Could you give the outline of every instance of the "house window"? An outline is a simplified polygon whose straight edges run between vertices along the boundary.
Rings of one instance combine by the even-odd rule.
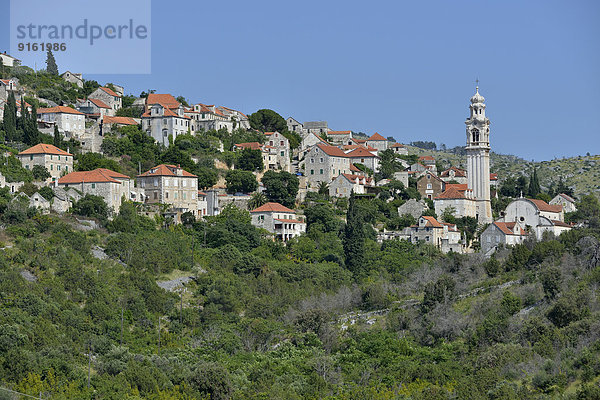
[[[427,185],[427,189],[432,189],[432,184],[428,183]]]
[[[157,192],[154,192],[154,197],[153,195],[154,199],[157,199]]]
[[[169,193],[167,192],[165,192],[165,198],[168,199],[169,197]]]
[[[163,120],[163,125],[167,125],[167,120],[165,117]]]
[[[53,166],[54,165],[50,164],[50,170],[53,170]]]
[[[285,152],[283,151],[281,151],[280,154],[283,158],[285,156]]]
[[[280,145],[283,146],[284,145],[284,141],[282,141],[284,140],[280,141]]]
[[[185,200],[186,200],[186,193],[184,193],[186,192],[182,193],[182,199]]]
[[[183,180],[183,187],[186,187],[187,185],[187,181],[185,180]]]
[[[314,175],[314,170],[311,169],[310,172],[311,175]]]
[[[57,170],[60,171],[61,167],[60,165],[57,165]]]
[[[30,155],[30,160],[33,160],[33,155]]]
[[[310,163],[314,163],[314,158],[311,158],[310,161]]]
[[[158,179],[155,178],[153,183],[154,183],[155,188],[157,185],[158,187]]]
[[[174,195],[174,199],[177,200],[178,198],[178,192],[175,192]]]
[[[324,159],[322,158],[320,158],[320,163],[323,163],[324,161]]]
[[[320,174],[323,174],[323,169],[320,169]]]
[[[95,189],[96,188],[96,184],[94,183],[92,183],[91,186],[92,189]]]

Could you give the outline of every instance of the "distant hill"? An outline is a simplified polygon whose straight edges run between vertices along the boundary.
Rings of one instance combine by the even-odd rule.
[[[497,173],[501,182],[508,177],[522,174],[528,177],[535,166],[538,170],[538,174],[542,188],[547,188],[552,182],[557,183],[561,177],[566,184],[574,189],[574,193],[578,197],[585,194],[594,193],[600,193],[600,155],[594,155],[557,159],[549,161],[534,162],[525,160],[517,156],[500,154],[492,152],[490,157],[491,163],[491,172]],[[435,150],[427,150],[412,146],[407,146],[409,154],[426,155],[432,155],[445,168],[451,166],[466,168],[466,156],[463,147],[457,147],[443,151]]]

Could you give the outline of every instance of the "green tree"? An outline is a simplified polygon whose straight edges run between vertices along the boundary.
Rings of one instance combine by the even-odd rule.
[[[270,170],[263,175],[262,182],[265,188],[264,192],[267,198],[271,201],[280,203],[287,207],[294,208],[296,197],[299,189],[299,181],[298,177],[288,172],[284,171],[277,172]]]
[[[59,131],[57,125],[54,125],[53,140],[53,145],[59,148],[63,145],[63,141],[62,136]]]
[[[55,58],[50,48],[49,47],[47,52],[46,67],[46,72],[51,75],[56,76],[60,75],[59,74],[58,66],[57,66]]]
[[[255,191],[258,187],[258,183],[255,176],[252,172],[239,170],[231,170],[226,174],[226,178],[227,192],[230,193],[251,193]]]
[[[112,170],[119,173],[121,169],[119,165],[116,161],[106,158],[102,154],[96,153],[87,153],[79,155],[75,169],[78,171],[90,171],[99,168],[104,168]]]
[[[51,175],[47,169],[46,167],[39,165],[35,165],[32,169],[33,178],[38,181],[44,181],[47,179],[51,177]]]
[[[49,201],[53,199],[54,195],[54,192],[51,187],[47,186],[44,186],[38,190],[39,194]]]
[[[267,197],[262,193],[258,193],[258,192],[254,194],[253,194],[252,198],[251,198],[248,203],[248,207],[251,211],[252,210],[261,206],[267,203],[268,201]]]
[[[348,210],[347,213],[347,221],[344,229],[343,240],[343,244],[345,259],[345,264],[348,269],[356,275],[362,272],[365,266],[365,256],[364,258],[365,243],[364,218],[360,214],[359,210],[356,203],[357,201],[353,192],[350,197]]]
[[[214,168],[204,167],[196,167],[193,171],[198,178],[198,189],[205,189],[209,188],[213,186],[217,183],[218,177],[218,173]]]
[[[591,228],[600,228],[600,202],[596,196],[592,194],[582,196],[580,202],[577,203],[577,211],[575,217],[579,220],[583,221],[587,221]]]
[[[108,207],[106,203],[102,197],[94,195],[87,194],[82,198],[74,203],[72,209],[74,213],[78,215],[100,219],[102,221],[107,219],[108,213]]]
[[[249,148],[245,148],[237,154],[237,159],[235,164],[237,169],[241,169],[247,171],[262,171],[264,168],[262,157],[262,152],[259,150],[254,150]]]
[[[528,190],[528,194],[530,197],[535,198],[540,194],[541,190],[536,168],[534,168],[533,173],[530,178],[530,180]]]
[[[13,141],[16,139],[17,121],[17,110],[15,97],[13,91],[9,92],[7,101],[4,108],[3,115],[3,123],[5,134],[6,140]]]
[[[276,131],[282,133],[287,132],[287,124],[284,118],[276,112],[272,110],[268,109],[261,109],[252,114],[248,115],[248,119],[251,127],[262,132],[274,132]]]

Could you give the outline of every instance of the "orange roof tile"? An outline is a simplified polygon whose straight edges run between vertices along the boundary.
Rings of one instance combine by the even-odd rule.
[[[122,183],[117,179],[131,179],[127,176],[109,169],[99,168],[91,171],[80,171],[72,172],[60,178],[58,182],[60,184],[76,184],[88,182],[89,183],[109,182],[118,183]]]
[[[263,145],[257,142],[246,142],[248,143],[244,143],[234,144],[234,147],[245,149],[248,148],[248,149],[257,150],[262,150],[260,149],[264,146]]]
[[[190,173],[178,166],[167,164],[162,164],[153,168],[138,176],[142,177],[151,176],[175,176],[194,177],[198,177]],[[175,170],[176,171],[180,169],[182,171],[182,175],[179,175],[175,172],[172,171]]]
[[[68,114],[85,115],[85,114],[81,112],[70,107],[62,106],[55,106],[57,107],[45,108],[41,108],[37,110],[38,115],[39,114],[50,113],[64,113]]]
[[[160,104],[168,108],[178,108],[180,104],[171,94],[162,94],[150,93],[146,100],[146,105]]]
[[[534,203],[535,206],[541,211],[548,212],[559,213],[563,210],[563,206],[559,204],[557,205],[551,205],[542,200],[536,199],[527,199]]]
[[[435,158],[432,156],[428,156],[429,155],[425,156],[420,156],[418,159],[422,161],[426,160],[429,161],[435,161]]]
[[[318,149],[319,148],[328,155],[338,157],[347,157],[347,156],[342,150],[337,147],[329,145],[323,144],[317,144]]]
[[[379,157],[373,154],[366,149],[361,147],[360,147],[353,150],[346,154],[347,157],[352,158],[370,157],[379,158]]]
[[[497,173],[490,173],[490,179],[491,181],[496,180],[498,180],[498,176]]]
[[[117,97],[121,97],[120,95],[116,93],[111,89],[107,87],[100,87],[100,89],[104,91],[106,93],[112,96]]]
[[[167,105],[159,103],[155,103],[152,105],[154,105],[158,104],[162,106],[164,111],[163,115],[159,117],[162,117],[164,116],[169,117],[174,117],[186,119],[191,119],[190,117],[185,115],[181,116],[173,111]],[[147,111],[141,116],[147,118],[152,116],[150,111]]]
[[[440,176],[445,177],[450,176],[450,171],[454,171],[455,177],[466,177],[466,171],[462,169],[455,167],[451,167],[441,173]]]
[[[103,123],[106,124],[110,124],[133,125],[137,125],[137,122],[132,118],[128,117],[108,116],[104,116],[103,119]]]
[[[401,148],[406,147],[402,144],[398,143],[395,143],[390,147],[395,148]]]
[[[388,141],[384,137],[377,133],[375,133],[367,140],[372,141]]]
[[[17,154],[22,155],[45,154],[60,155],[71,156],[73,155],[55,146],[50,144],[38,144],[25,150]]]
[[[559,196],[560,196],[566,200],[573,203],[577,202],[574,200],[576,199],[574,199],[566,194],[562,193],[560,193]]]
[[[466,199],[466,196],[455,188],[451,187],[451,188],[447,189],[437,197],[434,199]]]
[[[350,165],[350,171],[357,172],[364,172],[361,170],[352,163]]]
[[[284,206],[279,203],[273,202],[269,202],[251,211],[252,213],[257,212],[278,212],[295,213],[295,211],[288,208]]]
[[[434,217],[430,216],[422,216],[421,218],[425,219],[427,222],[426,226],[428,226],[430,225],[436,228],[441,228],[443,227]]]
[[[451,184],[447,183],[446,185],[446,189],[453,188],[460,192],[464,192],[464,191],[468,190],[468,184]]]
[[[112,107],[110,107],[105,103],[101,100],[93,98],[88,98],[88,100],[98,107],[101,108],[105,108],[109,109]]]
[[[520,233],[514,233],[513,231],[515,227],[515,223],[513,222],[501,222],[497,221],[493,223],[493,224],[505,234],[508,235],[522,235],[520,236],[526,235],[525,231],[523,231],[519,226],[518,231]]]

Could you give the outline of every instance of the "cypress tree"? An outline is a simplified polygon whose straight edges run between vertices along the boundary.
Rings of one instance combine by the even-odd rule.
[[[364,269],[364,258],[365,236],[363,225],[363,221],[356,207],[354,193],[351,193],[347,215],[347,222],[344,229],[343,245],[344,249],[346,267],[355,274]]]
[[[62,145],[62,138],[59,132],[57,125],[54,125],[54,137],[53,142],[54,146],[58,147],[59,149]]]
[[[529,191],[529,196],[533,197],[534,198],[539,194],[541,193],[541,189],[538,178],[537,174],[537,170],[535,167],[533,173],[530,179],[528,191]]]
[[[58,66],[57,66],[55,58],[50,48],[47,52],[46,69],[47,73],[51,75],[57,76],[59,75]]]
[[[37,111],[35,106],[33,104],[31,116],[25,107],[22,107],[22,114],[26,116],[24,120],[24,142],[31,146],[38,144],[40,141],[40,136],[39,132],[37,128]]]
[[[16,134],[17,115],[16,114],[16,103],[15,98],[13,92],[10,92],[8,96],[7,102],[4,109],[3,122],[4,120],[4,128],[6,135],[7,140],[11,141],[15,140]]]

